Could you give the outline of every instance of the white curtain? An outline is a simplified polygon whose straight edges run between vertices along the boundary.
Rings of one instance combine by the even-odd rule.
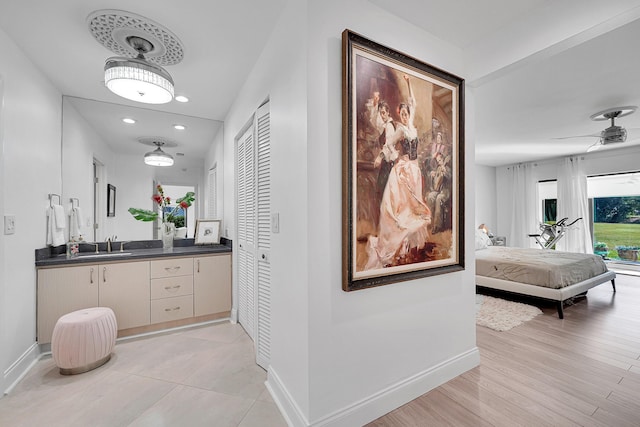
[[[539,232],[538,212],[540,208],[538,205],[538,188],[537,183],[534,177],[532,164],[519,164],[511,167],[512,197],[511,228],[508,242],[508,246],[528,248],[535,246],[535,240],[527,235]]]
[[[566,230],[566,234],[556,245],[557,249],[563,251],[583,253],[593,253],[592,241],[589,228],[589,211],[587,189],[587,178],[584,170],[583,159],[578,157],[568,157],[563,160],[558,176],[558,202],[557,219],[568,218],[567,224],[571,223],[577,218],[583,218]]]

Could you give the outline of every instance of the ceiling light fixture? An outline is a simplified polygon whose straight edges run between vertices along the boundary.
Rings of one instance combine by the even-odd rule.
[[[137,121],[131,118],[124,118],[121,120],[125,123],[130,124],[135,124],[136,122]]]
[[[186,96],[180,95],[177,96],[176,95],[174,99],[179,102],[185,103],[189,101],[189,100]]]
[[[179,124],[175,124],[173,127],[177,130],[185,130],[186,128],[186,126]]]
[[[155,141],[153,142],[157,147],[154,151],[146,153],[144,157],[145,164],[153,166],[161,166],[159,167],[171,166],[174,164],[174,160],[172,156],[162,150],[161,148],[164,144],[164,142]]]
[[[136,36],[131,36],[126,38],[127,43],[139,54],[136,58],[114,57],[107,59],[104,69],[105,73],[105,86],[115,94],[130,100],[152,104],[162,104],[172,101],[174,93],[174,85],[173,80],[169,73],[158,65],[148,62],[143,55],[153,50],[153,45],[146,39]]]

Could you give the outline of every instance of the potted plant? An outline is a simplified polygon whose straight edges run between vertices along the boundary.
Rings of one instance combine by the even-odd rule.
[[[594,245],[594,252],[596,255],[605,256],[608,254],[609,249],[606,243],[604,242],[596,242]]]
[[[640,246],[631,246],[622,245],[614,247],[618,253],[619,258],[623,260],[632,261],[638,261],[638,251],[640,250]]]
[[[157,193],[151,197],[159,207],[162,214],[162,218],[157,211],[134,208],[127,209],[133,216],[137,220],[148,222],[158,219],[162,219],[161,232],[163,243],[163,247],[168,248],[173,246],[173,240],[177,226],[176,222],[181,223],[184,227],[184,215],[178,215],[178,213],[186,213],[186,209],[191,206],[195,199],[195,192],[187,192],[185,196],[177,199],[174,207],[170,207],[171,201],[170,197],[165,196],[161,185],[156,185]]]

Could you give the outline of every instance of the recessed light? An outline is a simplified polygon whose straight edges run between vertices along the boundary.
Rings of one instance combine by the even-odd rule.
[[[128,124],[132,124],[136,123],[136,120],[131,118],[123,118],[122,120],[123,122]]]
[[[173,127],[177,130],[185,130],[186,128],[186,126],[179,124],[175,124]]]
[[[179,102],[185,103],[189,101],[189,100],[186,96],[178,95],[177,97],[176,95],[174,99]]]

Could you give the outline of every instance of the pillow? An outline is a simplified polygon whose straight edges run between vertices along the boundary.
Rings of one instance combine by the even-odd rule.
[[[485,249],[492,244],[491,240],[488,235],[481,230],[480,229],[476,229],[475,236],[475,250],[480,250]]]

